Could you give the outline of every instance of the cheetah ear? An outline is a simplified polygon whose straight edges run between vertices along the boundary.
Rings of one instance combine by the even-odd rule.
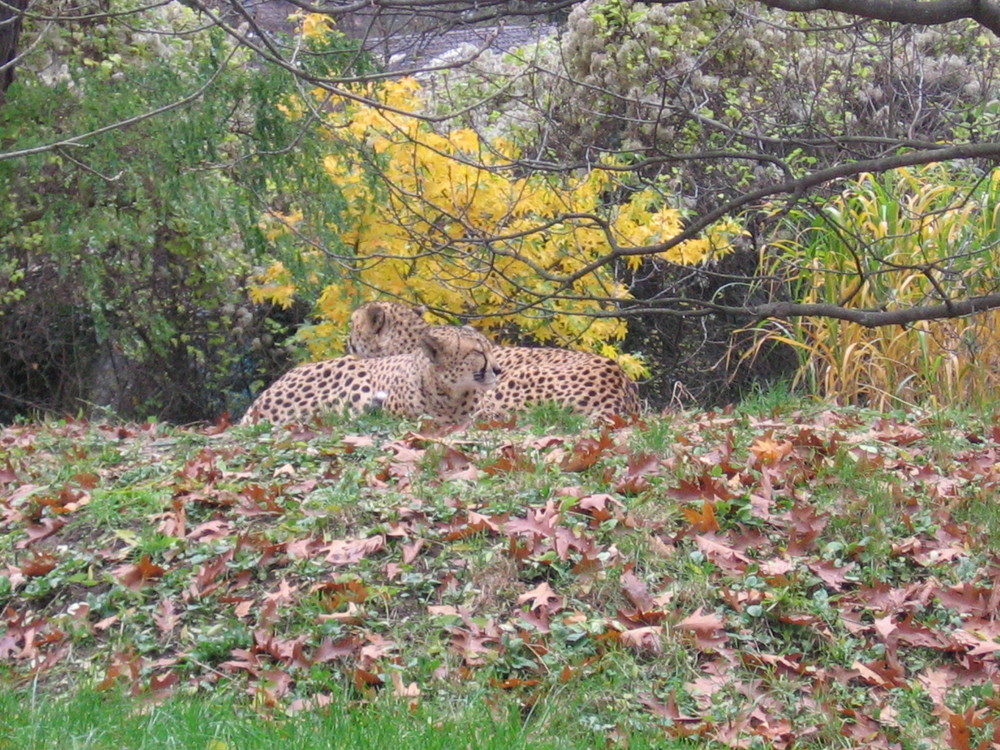
[[[436,336],[431,331],[427,331],[420,337],[419,344],[420,348],[433,364],[439,364],[446,351],[447,345],[445,340]]]
[[[367,323],[373,328],[375,333],[380,333],[386,322],[386,316],[385,311],[380,304],[374,304],[367,307],[365,312],[367,319]]]
[[[419,306],[414,306],[410,308],[418,317],[423,318],[427,310],[426,306],[421,305]]]

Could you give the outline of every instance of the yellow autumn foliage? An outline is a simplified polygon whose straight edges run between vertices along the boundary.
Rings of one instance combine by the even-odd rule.
[[[440,132],[410,113],[422,110],[420,83],[409,78],[359,86],[325,106],[327,137],[337,143],[321,164],[347,206],[335,230],[353,257],[337,259],[351,268],[330,269],[338,278],[320,294],[316,310],[320,322],[300,332],[315,358],[339,353],[332,329],[345,323],[353,307],[381,295],[441,309],[484,316],[477,325],[500,340],[511,327],[541,342],[591,350],[614,357],[633,375],[643,374],[641,359],[623,354],[616,345],[627,333],[625,320],[604,314],[612,309],[608,300],[630,300],[629,289],[618,279],[614,262],[582,274],[581,270],[618,247],[652,245],[671,239],[682,229],[682,215],[651,190],[638,191],[623,205],[608,205],[607,197],[620,187],[611,160],[575,174],[523,174],[507,166],[521,155],[511,141],[484,142],[476,131],[462,127]],[[662,255],[674,263],[698,264],[727,253],[740,228],[722,223],[703,237],[677,244]],[[288,272],[271,269],[262,276],[253,298],[289,304]],[[300,216],[269,218],[265,231],[309,232]],[[313,107],[291,101],[284,104],[286,116],[296,118]],[[302,22],[302,34],[321,33],[323,25],[306,17]],[[624,259],[634,269],[643,259],[635,254]],[[317,102],[330,96],[322,91],[308,94]],[[500,316],[521,302],[524,312]],[[319,267],[330,261],[317,255]]]
[[[257,303],[270,302],[284,309],[290,308],[294,300],[296,289],[289,271],[285,267],[280,261],[275,263],[257,277],[256,282],[250,289],[250,296],[253,302]]]

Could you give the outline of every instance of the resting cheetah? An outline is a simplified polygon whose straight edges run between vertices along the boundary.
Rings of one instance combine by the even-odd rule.
[[[637,386],[616,363],[607,358],[587,352],[545,347],[509,347],[495,346],[493,352],[501,370],[496,388],[482,395],[474,417],[490,418],[511,413],[531,404],[550,401],[569,407],[577,413],[601,416],[634,416],[640,409]],[[434,329],[422,318],[422,311],[396,302],[372,302],[361,306],[352,313],[348,350],[360,358],[379,357],[411,351],[425,332]]]
[[[411,351],[393,356],[364,360],[346,357],[302,365],[289,371],[261,393],[239,423],[250,424],[263,420],[278,423],[297,422],[339,408],[360,411],[374,404],[396,414],[412,418],[427,416],[441,422],[461,422],[470,416],[481,393],[495,386],[500,370],[493,355],[490,340],[468,327],[441,326],[429,329],[417,338],[415,348]]]

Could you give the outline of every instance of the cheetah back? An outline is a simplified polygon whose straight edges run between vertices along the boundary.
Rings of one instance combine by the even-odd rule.
[[[502,373],[495,389],[483,395],[480,401],[480,412],[485,416],[505,414],[522,409],[528,405],[551,401],[585,415],[618,416],[634,416],[641,410],[637,386],[613,360],[588,352],[546,347],[496,347],[494,351]]]
[[[263,419],[278,424],[305,421],[312,417],[323,413],[349,410],[362,411],[391,390],[397,394],[397,399],[415,399],[415,383],[409,378],[400,377],[414,364],[412,354],[377,359],[365,360],[340,358],[301,365],[287,372],[259,395],[240,423],[248,423]]]

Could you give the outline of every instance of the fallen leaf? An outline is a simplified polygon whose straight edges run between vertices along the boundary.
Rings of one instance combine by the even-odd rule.
[[[27,577],[40,577],[46,575],[57,567],[59,561],[55,555],[46,552],[44,553],[37,553],[30,559],[21,564],[19,569],[22,574]]]
[[[750,449],[751,453],[756,457],[756,464],[767,466],[775,464],[784,459],[790,455],[794,447],[791,442],[787,440],[777,441],[773,438],[773,434],[770,432],[764,436],[757,439],[751,444]]]
[[[151,562],[149,555],[144,555],[138,563],[121,566],[113,572],[121,584],[132,590],[140,590],[148,581],[161,577],[166,573],[166,569]]]
[[[337,540],[324,545],[321,551],[326,553],[325,561],[333,565],[346,565],[356,563],[375,552],[381,551],[385,546],[385,536],[378,535],[363,539]]]
[[[703,608],[699,607],[694,613],[680,621],[676,626],[679,630],[688,632],[692,635],[695,643],[701,650],[707,651],[716,650],[727,642],[728,637],[725,632],[725,621],[717,614],[703,614]]]
[[[720,526],[715,514],[715,503],[706,501],[701,506],[700,510],[695,508],[685,507],[681,509],[683,515],[696,531],[702,534],[719,530]]]
[[[663,651],[662,635],[664,626],[654,625],[623,630],[619,635],[620,642],[625,646],[637,651],[660,655]]]
[[[161,634],[166,635],[172,632],[181,620],[175,609],[174,603],[168,599],[163,599],[157,607],[153,615],[153,619],[157,626]]]
[[[627,597],[640,612],[647,612],[656,609],[656,606],[651,595],[649,593],[646,584],[633,573],[632,570],[626,570],[621,577],[622,588]]]
[[[547,582],[543,582],[533,589],[519,596],[517,600],[518,604],[523,604],[527,602],[531,602],[530,610],[541,610],[549,614],[552,614],[559,611],[563,606],[564,599],[555,593]]]
[[[750,561],[748,557],[727,544],[725,538],[705,535],[701,535],[694,537],[697,545],[707,558],[727,572],[742,572]]]

